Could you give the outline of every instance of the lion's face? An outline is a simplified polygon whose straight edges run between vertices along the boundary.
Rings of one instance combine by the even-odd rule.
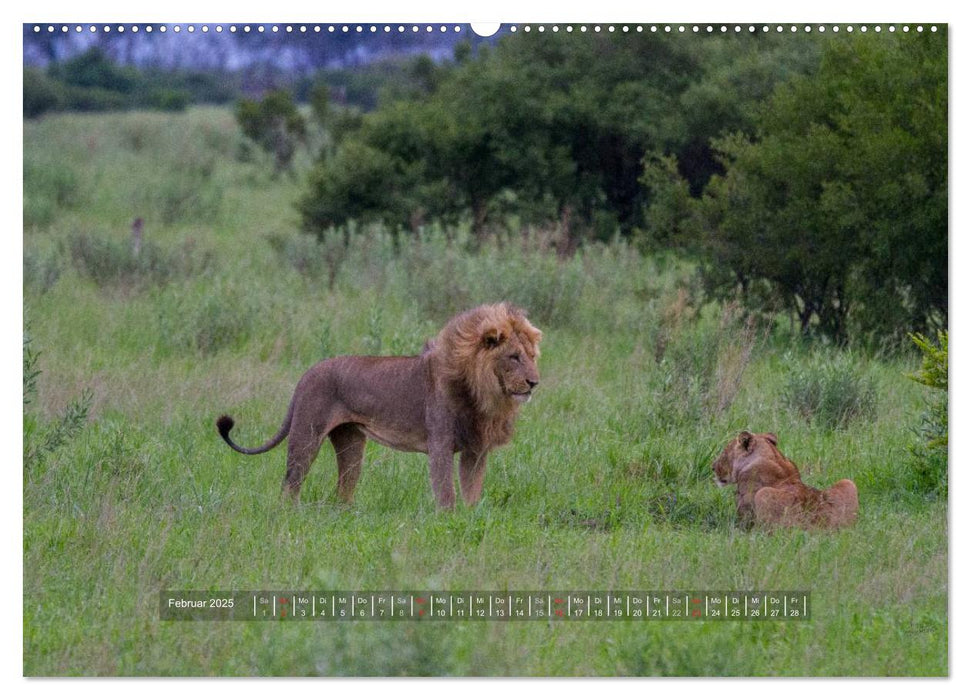
[[[505,395],[520,403],[528,402],[532,396],[532,391],[539,382],[539,374],[536,362],[536,347],[526,339],[514,333],[503,339],[502,333],[486,341],[490,346],[488,351],[492,356],[492,368],[501,391]]]
[[[456,395],[460,396],[467,391],[479,413],[491,416],[511,415],[517,406],[530,400],[533,390],[540,380],[537,364],[542,333],[529,322],[522,311],[506,303],[484,305],[456,317],[444,328],[426,351],[441,358],[444,375],[461,388]]]
[[[777,438],[773,433],[753,434],[747,431],[742,431],[737,437],[728,443],[721,454],[712,464],[716,485],[722,487],[732,483],[736,483],[739,471],[752,461],[762,443],[777,444]]]

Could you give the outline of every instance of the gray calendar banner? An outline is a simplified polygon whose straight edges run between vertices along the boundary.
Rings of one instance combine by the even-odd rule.
[[[167,621],[318,621],[324,622],[427,621],[755,621],[808,620],[811,612],[810,592],[771,591],[409,591],[160,591],[160,620]]]

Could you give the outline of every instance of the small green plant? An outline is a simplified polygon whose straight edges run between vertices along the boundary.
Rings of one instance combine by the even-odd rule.
[[[54,421],[46,423],[27,409],[36,397],[37,387],[37,380],[41,373],[38,364],[40,353],[33,349],[29,324],[25,322],[23,341],[23,403],[24,409],[23,432],[23,465],[26,470],[39,464],[50,455],[77,436],[86,424],[93,398],[91,390],[86,388],[79,398],[72,401]]]
[[[806,420],[829,430],[845,428],[854,420],[873,418],[876,410],[876,389],[872,380],[849,356],[840,356],[834,359],[814,357],[808,365],[796,367],[788,377],[783,392],[783,397],[785,404]]]
[[[947,496],[948,440],[948,333],[939,331],[936,343],[922,334],[911,334],[910,338],[923,354],[921,370],[909,375],[911,379],[934,390],[932,395],[927,397],[926,404],[916,431],[918,442],[909,447],[913,458],[915,488],[926,493],[936,493]]]
[[[942,390],[946,392],[948,388],[948,331],[938,332],[937,344],[922,334],[910,334],[911,340],[916,344],[923,354],[922,366],[920,370],[909,376],[919,383],[934,389]],[[946,446],[946,434],[944,443]]]

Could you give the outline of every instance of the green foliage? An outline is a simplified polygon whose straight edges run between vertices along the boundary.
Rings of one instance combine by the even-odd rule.
[[[36,388],[37,378],[41,372],[38,367],[38,360],[39,354],[32,348],[32,339],[30,333],[29,324],[25,319],[22,348],[23,372],[23,404],[25,408],[36,397]]]
[[[53,111],[61,108],[64,102],[63,88],[60,83],[50,78],[42,70],[27,67],[23,72],[23,117],[28,118],[34,118],[46,112]]]
[[[62,63],[52,63],[47,71],[28,67],[24,69],[24,93],[23,114],[25,118],[34,118],[53,111],[68,111],[95,112],[124,109],[141,108],[169,111],[183,111],[190,103],[207,102],[226,103],[237,95],[236,80],[227,76],[209,73],[177,71],[145,70],[115,64],[100,47],[94,47]]]
[[[299,203],[304,228],[322,237],[326,230],[350,220],[365,223],[383,220],[393,225],[406,225],[412,210],[412,187],[414,180],[409,164],[382,151],[355,141],[350,141],[340,146],[334,156],[321,162],[310,175],[307,192]]]
[[[59,160],[42,160],[26,157],[23,162],[24,193],[23,206],[24,227],[40,227],[49,224],[60,211],[72,209],[82,201],[82,185],[74,167]]]
[[[113,286],[131,287],[164,285],[173,280],[189,276],[205,269],[212,263],[211,254],[197,252],[192,244],[187,244],[176,250],[167,250],[149,241],[144,242],[137,250],[132,243],[97,237],[83,233],[74,233],[68,240],[68,250],[72,263],[79,274],[90,279],[99,287],[105,288]]]
[[[808,364],[792,366],[784,387],[783,396],[786,405],[807,421],[828,430],[842,429],[859,419],[871,419],[876,415],[877,391],[873,381],[851,356],[841,356],[834,359],[816,355]]]
[[[349,244],[345,232],[329,229],[318,238],[311,238],[306,236],[286,237],[278,235],[267,236],[267,240],[278,256],[303,276],[315,280],[324,278],[328,289],[334,289],[338,275],[348,255]]]
[[[137,72],[131,68],[120,67],[111,61],[102,49],[94,47],[52,68],[51,75],[67,84],[83,88],[96,88],[110,92],[121,93],[130,92],[137,81]]]
[[[61,414],[53,422],[46,422],[26,410],[36,397],[37,391],[37,380],[41,373],[38,364],[40,353],[33,349],[29,325],[25,323],[23,339],[23,404],[24,408],[23,427],[23,467],[25,471],[36,468],[47,458],[78,436],[87,423],[88,416],[93,400],[93,392],[89,389],[84,390],[79,398],[72,400]]]
[[[467,235],[451,238],[440,229],[432,227],[418,235],[401,253],[401,265],[405,271],[405,284],[409,298],[415,299],[424,314],[443,319],[469,307],[495,299],[505,299],[528,310],[532,319],[539,323],[556,323],[568,325],[577,321],[578,302],[589,288],[584,278],[584,261],[579,255],[570,259],[559,259],[548,250],[516,241],[499,239],[476,247]]]
[[[946,498],[948,481],[948,333],[944,331],[938,333],[936,342],[920,334],[911,334],[911,338],[922,354],[922,367],[917,373],[909,375],[912,380],[934,390],[934,394],[926,399],[925,407],[920,416],[920,421],[916,430],[919,441],[910,447],[912,458],[914,487],[922,492],[936,494]]]
[[[740,295],[749,307],[769,313],[782,309],[796,317],[803,333],[818,333],[841,342],[902,335],[904,329],[940,327],[947,317],[947,50],[945,35],[916,37],[853,36],[827,42],[817,73],[797,76],[776,88],[751,133],[736,132],[713,141],[726,170],[711,179],[700,200],[686,200],[684,183],[665,160],[650,161],[644,179],[657,199],[648,211],[660,240],[688,241],[703,262],[708,289],[722,299]]]
[[[224,199],[224,187],[214,176],[217,161],[211,156],[199,156],[186,148],[174,155],[168,166],[175,172],[163,176],[156,187],[141,191],[138,204],[148,210],[156,212],[162,224],[173,224],[179,222],[211,221],[218,213]]]
[[[244,134],[274,158],[275,173],[290,169],[297,146],[306,139],[306,122],[299,112],[290,93],[282,89],[270,92],[260,101],[243,99],[236,106],[236,118]]]
[[[150,92],[146,101],[146,106],[164,111],[170,111],[174,112],[183,111],[190,103],[192,96],[187,90],[164,88]]]
[[[62,256],[56,251],[45,254],[25,250],[23,258],[23,278],[24,286],[42,295],[53,288],[60,278],[63,272]]]
[[[920,333],[910,334],[910,338],[922,353],[922,367],[917,373],[910,375],[913,380],[932,389],[947,391],[948,387],[948,331],[938,331],[936,343]]]
[[[214,280],[195,281],[189,286],[167,290],[157,307],[158,348],[163,356],[187,352],[204,356],[239,347],[252,337],[261,316],[260,302],[242,286],[219,279]]]
[[[311,88],[309,94],[309,101],[311,109],[311,114],[318,125],[325,127],[330,123],[334,109],[331,102],[329,85],[317,83]]]
[[[311,231],[352,219],[377,220],[414,229],[424,222],[449,222],[467,216],[477,237],[495,222],[496,212],[513,213],[529,222],[559,220],[565,236],[581,238],[600,227],[603,239],[613,237],[617,226],[629,228],[638,215],[642,193],[636,185],[641,157],[649,146],[663,147],[677,141],[677,120],[672,118],[674,96],[686,85],[693,68],[690,53],[664,38],[645,34],[625,37],[573,36],[568,43],[553,37],[508,37],[493,51],[482,51],[445,69],[417,60],[412,67],[413,94],[401,94],[364,119],[361,127],[339,146],[336,158],[344,167],[359,156],[382,165],[369,171],[386,191],[394,192],[394,201],[362,202],[363,210],[343,210],[349,180],[327,155],[320,160],[302,208],[305,228]],[[307,214],[314,211],[335,212],[329,218]]]
[[[327,152],[320,157],[311,187],[301,207],[306,230],[315,231],[353,219],[375,221],[415,229],[422,224],[470,219],[476,237],[514,221],[520,224],[556,225],[569,247],[584,239],[610,240],[619,231],[626,235],[642,225],[649,192],[638,185],[642,159],[649,151],[676,156],[694,194],[720,166],[708,140],[730,129],[751,128],[758,107],[779,81],[809,70],[818,51],[818,41],[806,37],[793,52],[778,38],[714,38],[686,44],[666,36],[648,33],[619,36],[574,33],[570,36],[507,36],[492,51],[459,44],[453,63],[438,65],[416,58],[385,91],[377,110],[363,118],[360,128],[337,139],[340,143],[350,140],[383,153],[390,163],[383,186],[396,194],[394,208],[383,202],[368,203],[364,212],[341,209],[348,182]],[[336,213],[324,220],[307,213],[317,210]]]

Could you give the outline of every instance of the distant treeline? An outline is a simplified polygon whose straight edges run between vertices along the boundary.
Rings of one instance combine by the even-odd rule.
[[[229,76],[203,72],[144,70],[116,64],[99,48],[95,47],[63,63],[53,63],[45,70],[31,66],[24,69],[24,91],[23,112],[25,117],[32,118],[51,111],[101,111],[140,108],[174,111],[182,110],[191,103],[223,103],[233,101],[239,94],[239,84]]]
[[[52,111],[105,111],[137,108],[179,111],[191,104],[228,104],[247,96],[262,95],[269,91],[284,89],[292,93],[300,103],[310,102],[315,89],[325,85],[334,103],[369,111],[377,107],[378,103],[415,93],[407,85],[413,80],[421,81],[422,67],[432,63],[427,56],[400,56],[349,68],[330,68],[294,76],[268,66],[262,69],[251,67],[241,71],[140,68],[115,62],[105,50],[95,46],[63,62],[51,62],[46,69],[34,66],[24,67],[24,117],[33,118]]]

